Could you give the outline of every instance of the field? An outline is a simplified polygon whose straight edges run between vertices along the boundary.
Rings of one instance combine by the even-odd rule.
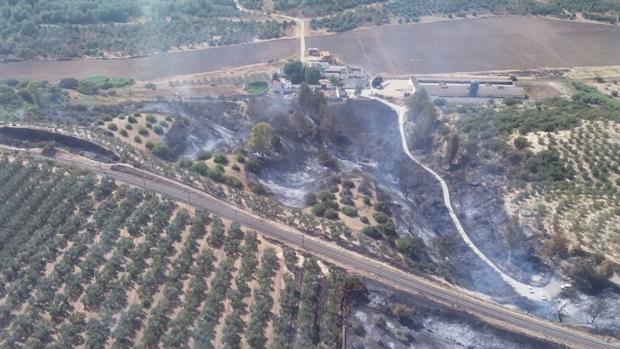
[[[269,242],[235,224],[146,192],[86,173],[3,157],[0,161],[1,235],[0,305],[1,347],[47,347],[60,348],[78,346],[93,348],[166,347],[281,348],[322,346],[333,349],[339,346],[342,322],[341,303],[347,278],[343,272]]]
[[[373,73],[399,74],[420,73],[434,73],[560,67],[611,65],[620,63],[620,28],[615,26],[571,22],[525,17],[494,17],[490,18],[461,20],[455,21],[391,26],[354,31],[328,36],[307,37],[307,46],[330,50],[347,63],[360,66]]]
[[[620,27],[615,26],[520,17],[495,17],[422,24],[400,25],[368,29],[333,35],[307,37],[307,47],[318,47],[332,51],[346,63],[363,67],[371,73],[403,74],[538,68],[546,67],[598,66],[620,64]],[[57,61],[0,63],[0,76],[7,78],[42,80],[57,80],[70,76],[81,78],[96,75],[115,77],[124,76],[147,80],[204,72],[283,59],[296,55],[298,45],[295,38],[184,52],[180,52],[130,59]]]
[[[284,59],[291,57],[297,53],[299,46],[296,39],[282,39],[249,44],[244,44],[199,50],[182,52],[169,53],[130,59],[54,61],[30,61],[7,63],[0,63],[0,76],[4,79],[14,78],[22,80],[45,80],[56,81],[66,77],[84,78],[92,76],[125,77],[130,77],[141,80],[152,80],[161,78],[199,73]]]

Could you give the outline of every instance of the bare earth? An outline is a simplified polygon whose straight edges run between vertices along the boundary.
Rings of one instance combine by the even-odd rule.
[[[420,24],[398,25],[366,29],[332,35],[306,37],[307,47],[318,47],[330,50],[347,63],[361,66],[374,73],[405,74],[437,73],[554,67],[599,66],[620,64],[620,26],[554,20],[530,17],[491,17],[474,19]],[[127,76],[142,80],[152,80],[167,77],[219,70],[224,68],[248,65],[295,57],[299,51],[297,39],[284,39],[184,52],[177,52],[130,59],[20,62],[14,63],[0,63],[0,79],[14,78],[21,79],[45,79],[54,81],[71,76],[79,78],[96,75],[115,76]]]

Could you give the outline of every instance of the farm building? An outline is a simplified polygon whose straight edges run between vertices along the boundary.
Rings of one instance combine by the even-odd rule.
[[[415,77],[410,77],[410,85],[415,88],[424,88],[430,97],[452,98],[512,98],[521,99],[526,97],[526,93],[524,88],[517,86],[510,80],[469,80],[447,79],[418,79]]]

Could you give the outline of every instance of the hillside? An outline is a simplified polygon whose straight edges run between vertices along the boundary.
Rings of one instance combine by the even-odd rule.
[[[337,347],[340,340],[342,321],[341,304],[347,278],[343,272],[264,240],[252,232],[242,230],[238,225],[142,191],[82,172],[31,161],[5,157],[0,160],[1,196],[0,220],[2,224],[0,309],[3,347],[84,346],[91,348],[145,346],[178,348],[191,346],[237,348],[272,348],[304,347],[321,343],[327,347]]]

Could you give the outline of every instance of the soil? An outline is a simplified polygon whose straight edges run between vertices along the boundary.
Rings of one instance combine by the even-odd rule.
[[[333,52],[342,60],[350,64],[362,67],[371,73],[398,74],[417,73],[415,74],[537,68],[611,65],[620,63],[620,27],[587,23],[570,22],[528,17],[492,17],[487,18],[381,27],[326,36],[307,37],[308,47],[320,47]]]
[[[339,58],[347,63],[360,66],[373,73],[408,74],[558,67],[595,66],[620,64],[620,27],[600,24],[561,21],[530,17],[492,17],[420,24],[398,25],[360,30],[332,35],[307,37],[307,47],[318,47],[334,52]],[[147,80],[219,70],[223,68],[269,62],[295,56],[299,47],[297,39],[283,39],[255,43],[127,59],[22,62],[0,63],[0,76],[8,78],[57,81],[66,77],[84,78],[90,76],[127,76],[142,80]],[[402,44],[411,41],[411,46]]]

